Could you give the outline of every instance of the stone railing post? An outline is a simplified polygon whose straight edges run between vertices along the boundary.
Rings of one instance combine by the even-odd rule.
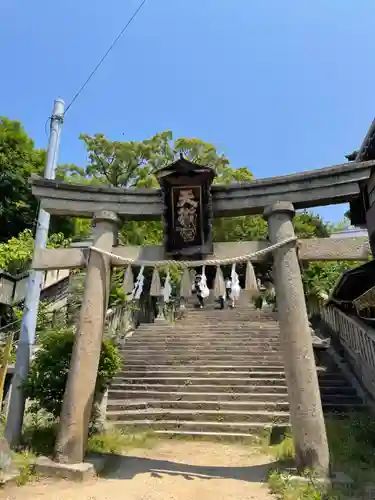
[[[166,320],[164,312],[164,305],[165,305],[163,296],[159,296],[157,301],[158,311],[157,318],[156,316],[155,321],[160,322],[162,322]]]
[[[55,460],[62,463],[78,463],[83,461],[86,449],[88,433],[88,427],[93,405],[93,401],[101,349],[105,317],[108,304],[110,279],[110,265],[109,258],[96,252],[91,252],[89,258],[87,269],[83,299],[80,314],[80,318],[75,340],[60,418],[60,424],[55,451]],[[118,220],[115,213],[107,211],[102,211],[94,215],[94,246],[111,253],[117,229]]]
[[[328,476],[330,472],[330,459],[323,413],[313,349],[299,264],[294,243],[290,243],[281,247],[274,252],[275,283],[278,309],[278,316],[280,327],[280,339],[283,352],[286,378],[290,408],[292,431],[295,446],[297,467],[301,471],[308,469],[312,469],[324,476]],[[279,202],[265,209],[264,216],[268,221],[270,243],[274,244],[295,236],[292,220],[295,213],[293,205],[288,202]]]

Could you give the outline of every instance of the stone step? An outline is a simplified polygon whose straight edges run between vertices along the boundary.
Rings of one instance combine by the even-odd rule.
[[[280,369],[272,371],[268,370],[260,371],[231,372],[218,370],[210,371],[197,371],[179,370],[178,366],[173,370],[168,370],[161,372],[138,372],[131,370],[125,370],[114,378],[114,381],[131,379],[156,381],[157,380],[168,381],[172,380],[181,381],[189,380],[198,382],[209,379],[216,380],[227,380],[232,382],[234,380],[250,382],[252,380],[262,379],[275,380],[281,380],[285,381],[285,374],[284,370]],[[348,383],[346,378],[339,372],[326,371],[317,372],[319,382],[335,381]]]
[[[279,381],[279,384],[268,385],[260,383],[259,384],[233,385],[220,385],[203,383],[199,385],[153,384],[145,383],[138,379],[136,382],[132,383],[123,382],[111,385],[110,393],[113,391],[146,390],[168,392],[179,392],[206,393],[219,392],[231,394],[240,393],[263,393],[267,392],[283,393],[287,394],[287,389],[286,385]],[[337,386],[333,386],[333,390],[337,392],[338,388]]]
[[[270,353],[280,353],[282,348],[275,346],[264,346],[255,350],[253,349],[239,346],[238,348],[216,348],[215,346],[205,347],[201,347],[197,346],[193,348],[184,348],[177,346],[176,347],[172,347],[156,349],[141,349],[129,348],[121,349],[120,353],[125,356],[130,355],[135,356],[137,355],[147,357],[145,358],[161,355],[173,356],[194,355],[208,356],[213,355],[219,356],[224,354],[228,356],[231,355],[254,355],[254,353],[260,353],[264,356]]]
[[[159,323],[143,325],[127,338],[121,350],[125,365],[108,391],[108,418],[114,425],[124,428],[143,430],[151,429],[163,435],[222,437],[253,440],[255,435],[267,428],[278,427],[289,428],[289,407],[279,329],[275,314],[254,311],[248,306],[234,310],[194,309],[186,310],[183,319],[173,324]],[[318,371],[322,402],[326,416],[336,414],[342,417],[349,412],[362,410],[364,406],[354,390],[336,367],[319,366]]]
[[[210,362],[209,366],[218,370],[227,370],[229,365],[232,368],[245,368],[249,366],[255,366],[261,369],[268,369],[269,366],[276,367],[283,370],[284,368],[284,363],[282,359],[272,359],[272,364],[267,357],[266,359],[257,359],[256,361],[245,364],[242,360],[236,361],[235,359],[227,361],[218,360],[214,360]],[[205,365],[205,360],[195,359],[189,362],[184,362],[184,364],[167,359],[160,366],[167,368],[184,368],[194,370],[195,368],[200,369]],[[128,353],[124,359],[125,363],[125,367],[129,369],[135,369],[146,368],[157,365],[151,365],[147,360],[141,359],[131,360]]]
[[[222,441],[220,440],[229,441],[248,441],[252,443],[257,442],[261,442],[261,437],[256,434],[245,433],[235,432],[215,432],[193,431],[182,431],[176,430],[172,431],[164,430],[156,430],[155,433],[156,434],[166,438],[179,437],[181,438],[186,437],[201,439],[208,439]]]
[[[148,350],[155,351],[163,349],[173,349],[183,351],[187,350],[200,349],[206,351],[221,349],[225,349],[233,351],[237,351],[240,349],[252,350],[255,354],[261,349],[269,347],[280,350],[282,348],[279,340],[269,339],[264,339],[261,341],[248,340],[220,339],[204,340],[194,339],[188,342],[180,339],[173,340],[159,341],[148,340],[140,339],[135,342],[126,339],[125,342],[119,349],[125,351],[134,350]]]
[[[187,318],[187,317],[173,323],[163,322],[159,322],[144,324],[140,325],[139,329],[144,330],[152,328],[156,330],[165,330],[169,328],[186,328],[192,325],[196,326],[201,324],[205,327],[216,326],[221,326],[225,328],[225,326],[232,327],[251,326],[254,328],[266,328],[279,330],[279,325],[276,321],[268,320],[264,320],[247,316],[238,315],[237,317],[227,318],[226,319],[218,318],[216,314],[214,317],[194,318]]]
[[[239,381],[249,381],[255,379],[280,379],[285,380],[285,373],[280,371],[268,372],[264,371],[256,372],[239,372],[235,373],[218,371],[214,372],[203,372],[195,373],[193,376],[185,371],[178,371],[176,370],[151,374],[131,371],[125,372],[125,375],[117,375],[112,382],[117,383],[121,380],[128,381],[134,379],[148,381],[178,381],[183,382],[187,380],[199,383],[203,380],[220,380],[225,382],[225,380],[232,382],[232,380]]]
[[[277,423],[282,424],[289,424],[289,412],[283,411],[252,411],[251,414],[247,411],[201,410],[168,409],[170,410],[150,409],[144,410],[129,410],[125,412],[107,411],[107,418],[111,421],[115,420],[128,421],[141,420],[145,419],[149,421],[175,421],[180,419],[186,421],[241,422],[241,423],[250,422],[259,422],[267,424]]]
[[[147,388],[155,390],[155,387],[169,387],[164,389],[166,391],[174,391],[173,387],[178,389],[182,387],[186,390],[194,387],[194,392],[203,392],[207,389],[207,392],[216,392],[212,388],[226,387],[228,392],[250,392],[255,387],[269,388],[273,386],[286,388],[287,387],[284,379],[269,379],[265,378],[255,379],[239,378],[235,379],[209,378],[166,378],[158,378],[137,378],[119,379],[113,382],[111,388],[118,390],[126,390],[129,388]],[[323,380],[318,381],[322,390],[328,387],[338,389],[348,386],[346,380]]]
[[[226,411],[230,412],[235,411],[245,411],[250,413],[262,411],[273,412],[289,412],[289,403],[286,401],[224,401],[210,401],[204,400],[190,401],[172,400],[168,401],[158,400],[148,400],[146,401],[113,401],[108,404],[107,411],[115,413],[122,413],[137,410],[177,410],[188,410],[194,412],[202,410],[207,411]],[[359,401],[354,400],[348,403],[339,402],[335,403],[327,402],[323,400],[323,409],[327,412],[342,411],[340,412],[357,411],[366,407]]]
[[[200,326],[202,331],[209,330],[216,331],[214,330],[228,331],[247,330],[260,331],[279,332],[281,327],[276,323],[257,322],[250,319],[242,319],[240,318],[234,321],[223,321],[219,322],[212,318],[206,321],[195,321],[191,319],[186,320],[175,323],[164,323],[160,324],[156,323],[150,323],[146,325],[141,325],[137,330],[141,332],[145,331],[164,332],[174,330],[179,330],[186,331],[191,330],[192,326],[196,327]]]
[[[171,340],[161,342],[147,341],[142,340],[142,342],[131,342],[125,341],[125,345],[119,349],[123,350],[146,351],[156,351],[162,349],[173,349],[179,351],[198,349],[208,352],[216,350],[221,350],[225,349],[232,352],[235,352],[242,349],[251,350],[255,352],[261,349],[281,349],[280,341],[265,339],[260,342],[256,341],[229,341],[231,340],[223,341],[218,339],[210,341],[203,341],[195,339],[194,342],[175,341]]]
[[[224,333],[249,333],[260,334],[265,333],[273,335],[278,335],[280,331],[278,326],[272,327],[258,325],[254,325],[249,322],[242,325],[237,322],[235,323],[224,323],[220,325],[215,325],[212,323],[206,325],[200,323],[195,325],[190,322],[189,324],[173,324],[160,326],[153,324],[146,327],[148,328],[140,327],[137,330],[140,334],[145,333],[163,334],[164,333],[168,334],[175,331],[183,332],[187,334],[194,332],[215,334],[215,332]],[[199,328],[199,330],[193,330],[193,328]]]
[[[191,343],[191,344],[179,342],[173,343],[174,342],[162,343],[144,342],[135,344],[126,342],[120,349],[121,352],[145,352],[145,351],[153,353],[158,352],[162,352],[166,350],[179,353],[199,351],[210,353],[213,351],[227,351],[235,353],[241,351],[256,353],[263,350],[267,352],[274,350],[281,351],[281,345],[277,342],[272,342],[255,343],[253,344],[236,342],[235,346],[230,342],[225,343],[212,341],[214,342],[207,342]]]
[[[216,319],[236,318],[238,316],[244,316],[253,318],[259,321],[266,321],[270,322],[275,321],[275,314],[271,312],[267,312],[256,310],[250,310],[246,307],[233,308],[235,309],[229,308],[222,309],[218,308],[202,308],[204,309],[195,308],[189,309],[182,319],[189,318],[208,318],[212,317]]]
[[[211,322],[215,323],[236,322],[253,322],[257,324],[272,325],[278,324],[272,317],[264,317],[257,315],[245,313],[241,313],[239,310],[231,312],[231,314],[223,314],[220,310],[216,310],[208,314],[202,314],[198,312],[197,314],[190,314],[183,316],[180,320],[176,321],[176,324],[183,324],[187,321],[191,322],[204,324],[205,323],[209,324]]]
[[[146,357],[141,354],[134,354],[133,352],[129,352],[122,354],[126,357],[127,363],[136,361],[138,363],[146,360],[150,364],[179,364],[186,364],[189,362],[218,362],[222,361],[228,363],[236,362],[252,364],[264,361],[273,364],[275,360],[282,361],[282,357],[280,353],[276,351],[272,351],[266,355],[263,353],[253,354],[212,354],[200,353],[170,354],[166,353],[155,355],[149,355]]]
[[[218,321],[223,320],[234,320],[238,317],[250,318],[255,321],[262,322],[275,323],[277,317],[274,313],[268,314],[270,313],[264,314],[258,312],[260,311],[251,311],[246,308],[224,309],[225,310],[215,309],[217,308],[209,310],[207,309],[192,309],[183,315],[179,321],[183,321],[187,319],[195,319],[203,321],[208,318],[212,318]]]
[[[283,377],[272,377],[250,378],[246,377],[236,378],[208,377],[188,377],[148,377],[136,378],[132,377],[124,378],[115,378],[112,385],[115,387],[122,382],[130,384],[135,383],[141,383],[151,385],[156,384],[177,385],[181,386],[188,385],[200,385],[205,383],[211,385],[243,385],[247,384],[260,385],[273,385],[285,382]]]
[[[236,335],[221,334],[209,336],[198,334],[189,335],[189,336],[182,335],[178,332],[172,335],[146,336],[135,332],[132,336],[126,338],[126,345],[149,344],[171,344],[178,343],[184,345],[193,345],[217,343],[229,344],[238,343],[252,345],[267,343],[280,343],[280,338],[277,336],[254,336],[246,334]]]
[[[157,322],[144,324],[140,325],[139,329],[146,329],[155,327],[157,329],[165,329],[175,327],[187,327],[192,324],[197,325],[212,326],[210,325],[221,326],[225,325],[232,326],[246,326],[250,325],[256,328],[272,328],[279,329],[279,324],[275,321],[242,315],[236,314],[238,315],[231,318],[221,318],[216,314],[212,317],[201,317],[203,318],[186,317],[173,323],[165,322]]]
[[[232,328],[224,329],[202,329],[198,326],[194,330],[190,328],[185,330],[176,328],[169,330],[163,330],[159,332],[152,330],[146,331],[136,330],[132,337],[134,339],[147,337],[148,338],[162,339],[167,338],[172,338],[178,336],[184,339],[206,338],[245,338],[243,339],[252,338],[273,338],[277,339],[280,337],[280,333],[276,331],[260,330],[256,330],[252,328],[240,328],[236,329]]]
[[[264,378],[285,380],[285,371],[268,370],[263,366],[264,370],[249,370],[245,371],[237,370],[232,371],[210,370],[181,370],[177,366],[175,370],[130,370],[121,372],[114,378],[114,384],[120,380],[139,379],[175,379],[184,380],[192,378],[206,379],[216,378],[225,379],[229,381],[233,379],[244,379],[252,380],[253,378],[260,379]],[[318,372],[319,380],[342,381],[346,381],[342,374],[329,372]]]
[[[223,311],[218,309],[209,312],[207,311],[202,314],[202,310],[198,310],[183,314],[180,318],[175,321],[175,324],[183,324],[187,321],[206,322],[212,320],[217,322],[234,321],[246,321],[250,320],[255,323],[268,324],[272,325],[277,324],[277,318],[273,315],[263,315],[255,314],[252,312],[240,310],[240,309],[228,311]],[[155,324],[159,325],[163,324],[163,322],[155,321]],[[142,326],[146,326],[153,323],[143,323]]]
[[[174,331],[191,332],[197,331],[192,329],[199,327],[201,333],[207,332],[212,333],[216,331],[223,332],[242,332],[240,331],[248,332],[261,333],[266,332],[270,334],[279,334],[280,330],[279,326],[276,324],[275,326],[261,325],[259,324],[255,325],[250,322],[224,322],[220,324],[216,324],[212,322],[206,324],[198,323],[196,324],[190,321],[189,323],[178,323],[163,325],[150,324],[145,327],[140,326],[137,330],[139,332],[147,332],[149,333],[154,332],[159,334],[165,332],[169,333]]]
[[[206,315],[186,315],[173,322],[167,320],[161,321],[156,321],[153,323],[142,323],[139,328],[147,328],[154,325],[160,328],[161,326],[185,325],[189,323],[200,324],[212,324],[235,323],[239,324],[252,323],[256,326],[279,326],[277,321],[271,318],[266,318],[255,315],[243,314],[237,311],[231,315],[224,317],[219,313],[216,310],[214,314]]]
[[[155,374],[159,375],[164,372],[175,373],[180,372],[181,374],[194,373],[212,373],[219,372],[225,376],[229,373],[238,373],[240,372],[246,374],[254,372],[265,372],[284,371],[281,363],[277,365],[256,365],[252,366],[244,365],[225,365],[221,366],[215,365],[178,365],[174,366],[166,365],[133,365],[128,371],[125,363],[125,369],[117,374],[118,377],[122,377],[131,375],[138,376]]]
[[[159,400],[137,401],[120,401],[110,402],[107,407],[107,411],[114,413],[122,413],[137,410],[171,410],[175,411],[180,410],[197,412],[201,410],[208,411],[245,411],[249,412],[258,411],[289,411],[288,402],[271,402],[261,401],[257,402],[217,401],[206,401],[202,400],[192,401],[163,401]]]
[[[190,377],[209,378],[213,377],[220,378],[226,378],[230,379],[235,378],[285,378],[285,371],[276,366],[273,370],[268,366],[264,366],[259,369],[255,367],[251,369],[227,371],[218,369],[211,369],[203,368],[192,370],[184,366],[175,366],[177,367],[161,369],[125,370],[117,374],[116,380],[120,378],[123,379],[130,378],[154,378],[163,377],[161,378],[176,377],[183,378]],[[344,376],[338,372],[326,371],[318,368],[318,376],[320,379],[341,380],[346,380]]]
[[[180,391],[172,392],[143,389],[127,390],[117,390],[109,389],[109,399],[110,403],[121,400],[126,401],[136,399],[142,401],[148,401],[153,399],[167,401],[200,401],[203,399],[207,401],[220,401],[218,402],[233,401],[256,402],[258,401],[279,402],[288,402],[288,398],[287,391],[282,392],[282,390],[275,392],[249,392],[245,393],[235,392],[192,392]],[[321,393],[322,402],[344,404],[360,403],[361,400],[357,397],[354,389],[344,393],[331,394]]]
[[[227,329],[225,328],[204,328],[200,325],[192,326],[189,329],[175,328],[158,332],[154,330],[145,331],[139,330],[135,330],[134,338],[146,336],[158,338],[171,337],[177,335],[183,338],[202,338],[206,337],[211,338],[218,336],[224,338],[239,337],[250,338],[254,337],[259,338],[266,338],[270,337],[275,338],[279,338],[280,334],[279,331],[274,331],[250,328],[235,328],[231,327]]]
[[[210,401],[263,401],[288,402],[287,391],[282,392],[254,392],[250,393],[228,392],[221,391],[211,393],[209,392],[195,392],[179,391],[171,392],[159,390],[148,389],[144,389],[115,390],[110,388],[108,395],[108,400],[110,403],[121,400],[125,401],[135,399],[143,401],[155,400],[174,401],[199,401],[203,399]]]
[[[206,347],[212,345],[216,347],[228,348],[226,347],[233,345],[233,337],[215,337],[211,339],[205,339],[193,337],[186,339],[176,336],[174,337],[167,337],[155,339],[145,339],[141,337],[131,337],[126,340],[126,348],[130,347],[171,347],[175,346],[191,348],[192,347]],[[262,339],[242,338],[244,339],[236,339],[236,345],[247,346],[255,349],[270,344],[278,346],[281,344],[279,339],[260,338]]]
[[[185,318],[181,320],[174,323],[155,324],[159,329],[163,326],[170,327],[185,327],[188,325],[192,325],[196,326],[201,325],[204,327],[220,326],[222,327],[228,323],[228,327],[235,325],[252,325],[256,328],[260,328],[279,329],[279,326],[277,322],[269,320],[261,320],[258,318],[254,318],[244,315],[239,315],[238,317],[226,318],[209,317],[199,318],[195,317]],[[145,327],[148,328],[153,324],[149,324]]]
[[[185,432],[190,435],[193,433],[219,433],[222,435],[226,435],[234,433],[246,434],[250,437],[254,434],[263,433],[265,429],[278,428],[287,429],[291,428],[289,424],[278,424],[258,421],[250,422],[225,422],[203,421],[199,421],[169,420],[165,421],[161,420],[157,421],[153,420],[118,420],[111,422],[114,426],[119,427],[124,430],[129,429],[130,432],[136,430],[152,430],[158,433],[158,431]]]
[[[251,330],[255,332],[260,332],[279,333],[280,329],[279,325],[276,323],[272,324],[262,323],[256,323],[251,320],[242,320],[217,322],[212,319],[206,322],[197,322],[190,320],[180,322],[165,324],[149,324],[146,326],[140,326],[137,331],[145,331],[164,332],[176,330],[185,331],[195,331],[191,329],[193,328],[201,327],[201,332],[208,331],[212,332],[216,330],[221,331],[239,331],[243,330],[247,331]]]

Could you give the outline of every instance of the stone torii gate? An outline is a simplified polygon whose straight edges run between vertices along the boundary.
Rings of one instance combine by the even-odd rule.
[[[279,315],[281,343],[283,350],[290,406],[291,421],[298,466],[302,469],[311,467],[328,476],[330,467],[327,440],[298,257],[295,248],[295,235],[293,226],[294,208],[305,208],[354,200],[360,193],[360,183],[368,179],[375,161],[369,161],[336,166],[314,171],[229,186],[212,186],[209,199],[209,207],[214,217],[258,214],[262,213],[268,222],[270,245],[288,242],[274,250],[275,282]],[[158,261],[165,249],[153,247],[116,247],[119,220],[159,220],[165,209],[160,190],[142,189],[125,189],[73,184],[34,177],[32,181],[33,194],[39,199],[43,209],[53,214],[75,217],[91,217],[94,223],[94,237],[93,246],[103,253],[86,248],[50,249],[39,250],[34,254],[33,269],[60,269],[88,267],[79,325],[76,337],[61,415],[55,460],[61,463],[78,463],[84,461],[88,424],[91,410],[99,360],[105,315],[108,302],[110,270],[111,265],[121,266],[118,257],[152,261]],[[362,239],[332,239],[302,241],[299,250],[300,260],[335,260],[340,259],[367,260],[369,253],[368,243]],[[216,258],[236,256],[254,251],[269,244],[266,242],[245,242],[236,244],[215,244],[212,250]],[[191,168],[197,169],[197,165],[191,164]],[[203,254],[202,263],[207,258]]]

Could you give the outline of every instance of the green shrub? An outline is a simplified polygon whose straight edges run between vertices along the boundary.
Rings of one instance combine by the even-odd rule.
[[[270,290],[266,290],[263,296],[265,301],[270,305],[275,305],[276,303],[276,296],[275,292]]]
[[[261,294],[256,294],[252,299],[252,301],[256,309],[262,309],[263,305],[263,295]]]
[[[32,422],[24,426],[22,438],[22,448],[31,451],[34,455],[52,456],[58,431],[58,423],[56,421],[39,422]]]
[[[39,348],[31,364],[28,378],[24,386],[24,392],[26,397],[33,401],[35,410],[45,410],[56,418],[60,415],[61,409],[74,341],[75,333],[73,329],[64,328],[47,331],[40,334],[39,339]],[[95,391],[95,397],[103,392],[109,385],[121,366],[122,361],[116,348],[111,341],[105,340],[102,345],[97,381]]]
[[[152,431],[140,432],[132,432],[128,430],[124,430],[113,428],[103,432],[90,436],[88,440],[88,449],[90,452],[103,453],[119,453],[134,448],[145,448],[152,447],[156,441],[156,436]]]

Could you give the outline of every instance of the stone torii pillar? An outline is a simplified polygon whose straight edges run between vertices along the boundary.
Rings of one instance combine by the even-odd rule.
[[[275,284],[278,308],[278,315],[280,327],[280,339],[283,352],[291,419],[292,431],[296,454],[297,467],[299,471],[311,469],[326,477],[330,475],[330,462],[326,431],[311,336],[310,332],[303,287],[298,259],[294,242],[283,246],[274,251],[274,262]],[[292,220],[295,213],[293,205],[288,202],[278,202],[264,210],[264,217],[268,220],[269,230],[269,237],[271,244],[278,243],[295,236]]]
[[[55,461],[63,463],[78,463],[83,462],[87,443],[89,419],[91,415],[101,349],[105,316],[108,304],[110,277],[110,265],[109,258],[96,252],[90,252],[85,283],[84,295],[81,309],[79,327],[76,335],[64,397],[60,419],[60,425],[55,450]],[[94,246],[110,253],[114,244],[118,225],[118,219],[115,213],[108,211],[102,211],[94,215]]]

